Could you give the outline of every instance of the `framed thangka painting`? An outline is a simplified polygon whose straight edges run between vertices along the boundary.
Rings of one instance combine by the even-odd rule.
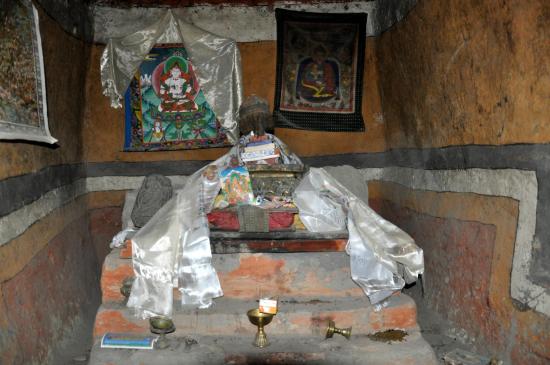
[[[230,144],[211,106],[205,98],[185,47],[181,44],[157,44],[151,50],[140,66],[130,84],[125,96],[125,151],[151,151],[204,148],[226,146]]]
[[[361,103],[362,99],[363,75],[367,14],[363,13],[337,14],[300,12],[276,9],[277,29],[277,59],[276,88],[274,106],[274,116],[277,127],[330,131],[364,131]]]
[[[44,66],[38,17],[37,12],[30,0],[13,0],[1,2],[0,9],[0,139],[17,139],[53,143],[57,141],[49,132],[48,125]]]

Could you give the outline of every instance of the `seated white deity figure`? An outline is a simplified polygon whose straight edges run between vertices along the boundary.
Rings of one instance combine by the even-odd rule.
[[[159,94],[160,93],[161,102],[158,108],[159,111],[170,112],[175,112],[194,111],[199,110],[195,101],[196,91],[192,86],[193,80],[193,75],[188,71],[189,65],[182,57],[171,57],[166,63],[165,69],[168,70],[161,75]]]

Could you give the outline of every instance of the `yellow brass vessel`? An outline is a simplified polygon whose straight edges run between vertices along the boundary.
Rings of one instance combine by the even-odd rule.
[[[348,341],[351,335],[352,327],[346,328],[337,328],[334,321],[330,320],[328,324],[327,330],[326,333],[326,338],[332,338],[335,332],[336,333],[344,336]]]
[[[259,309],[252,309],[247,312],[247,315],[251,323],[257,326],[258,330],[256,334],[255,341],[252,343],[257,347],[262,348],[268,346],[269,344],[267,337],[264,330],[264,326],[266,326],[272,321],[274,314],[264,313],[260,312]]]
[[[173,322],[170,318],[161,316],[156,316],[149,319],[150,327],[150,331],[155,334],[159,334],[160,335],[156,342],[155,347],[158,349],[166,349],[169,345],[167,338],[166,340],[166,335],[175,331],[175,327]]]

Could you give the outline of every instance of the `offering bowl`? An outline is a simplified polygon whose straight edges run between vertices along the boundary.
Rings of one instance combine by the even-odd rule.
[[[272,321],[274,314],[264,313],[260,312],[259,309],[252,309],[247,312],[247,315],[251,323],[257,326],[258,330],[256,334],[255,341],[252,343],[257,347],[262,348],[268,346],[269,344],[264,330],[264,326],[266,326]]]
[[[161,316],[157,316],[149,318],[150,326],[150,331],[155,334],[159,334],[160,335],[156,343],[156,349],[164,349],[169,346],[168,342],[166,338],[166,334],[171,333],[175,331],[175,327],[173,322],[170,318]]]

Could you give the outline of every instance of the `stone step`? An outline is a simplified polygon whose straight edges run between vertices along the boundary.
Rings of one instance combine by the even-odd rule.
[[[398,364],[417,365],[438,365],[434,352],[417,330],[408,331],[402,342],[393,342],[389,343],[373,341],[366,336],[353,336],[349,341],[340,336],[325,340],[322,336],[297,336],[293,334],[276,335],[270,333],[271,325],[265,328],[270,342],[268,347],[260,349],[252,346],[253,334],[239,334],[232,336],[198,336],[184,337],[187,335],[179,330],[167,336],[170,346],[163,350],[147,350],[101,349],[97,340],[92,350],[89,365],[132,365],[136,364],[189,365],[205,364],[214,365],[220,364],[235,365],[263,364],[286,365],[290,364],[341,365],[394,365]]]
[[[329,320],[333,320],[338,327],[353,327],[353,335],[364,335],[390,329],[417,330],[415,302],[405,294],[399,293],[392,296],[378,306],[372,306],[366,297],[329,298],[325,297],[309,298],[279,297],[279,311],[268,328],[268,332],[277,335],[288,334],[310,336],[322,336],[325,332]],[[216,335],[253,334],[256,328],[250,324],[246,315],[247,310],[259,307],[257,301],[222,297],[215,299],[214,305],[207,309],[187,309],[175,304],[173,318],[178,333],[198,335]],[[99,337],[108,332],[119,332],[140,333],[149,331],[149,321],[137,318],[131,309],[120,303],[111,302],[102,304],[97,313],[94,328],[94,336]]]
[[[364,293],[351,279],[349,265],[349,258],[345,252],[313,252],[267,253],[246,253],[214,254],[212,262],[217,271],[225,297],[245,299],[255,299],[268,296],[307,297],[364,297]],[[120,288],[124,279],[134,275],[132,267],[132,260],[120,258],[120,249],[115,249],[105,259],[101,280],[102,298],[103,303],[124,301],[124,297],[120,293]],[[175,290],[175,297],[179,298],[179,291]]]

